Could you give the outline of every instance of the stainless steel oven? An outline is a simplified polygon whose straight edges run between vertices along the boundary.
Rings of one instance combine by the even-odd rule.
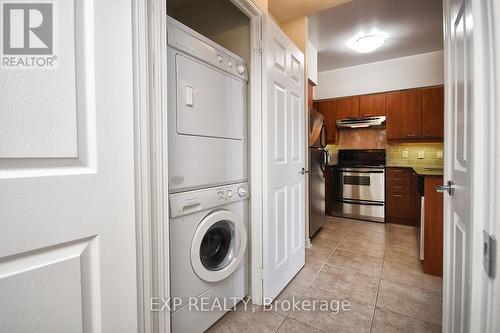
[[[332,210],[332,215],[336,216],[359,219],[378,222],[385,222],[385,167],[381,165],[350,166],[340,165],[334,169],[334,188]],[[367,154],[364,152],[363,157],[366,159]],[[352,151],[350,151],[350,156],[352,159]],[[353,165],[356,161],[351,161]],[[381,162],[377,159],[377,163]],[[342,161],[347,165],[346,161]]]

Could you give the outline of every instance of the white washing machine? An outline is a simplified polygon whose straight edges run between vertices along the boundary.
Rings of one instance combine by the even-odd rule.
[[[203,332],[224,315],[226,311],[237,303],[249,293],[249,277],[247,244],[248,224],[248,187],[247,182],[173,194],[170,195],[170,260],[171,296],[174,304],[171,317],[172,333],[190,333]]]
[[[168,122],[169,173],[169,189],[171,193],[219,185],[247,181],[247,146],[246,109],[247,71],[244,59],[236,55],[173,19],[168,18]]]

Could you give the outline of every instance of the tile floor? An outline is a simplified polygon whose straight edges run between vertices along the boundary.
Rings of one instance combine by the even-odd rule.
[[[423,273],[418,255],[417,229],[405,226],[373,223],[329,217],[326,224],[313,240],[312,247],[306,250],[306,264],[275,301],[275,304],[284,300],[334,300],[338,302],[349,301],[350,309],[335,314],[330,311],[306,311],[295,309],[290,310],[286,309],[266,310],[256,306],[248,305],[247,310],[241,302],[235,310],[227,314],[208,331],[212,332],[277,332],[281,333],[304,332],[441,332],[442,279]]]

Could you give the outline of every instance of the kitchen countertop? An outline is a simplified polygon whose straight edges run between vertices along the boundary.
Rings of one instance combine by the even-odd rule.
[[[418,175],[422,176],[437,177],[441,177],[445,174],[443,168],[435,166],[412,166],[390,165],[386,165],[386,167],[403,168],[409,168],[415,171]],[[335,164],[330,164],[326,167],[332,168],[336,166]]]
[[[418,175],[422,176],[426,176],[441,177],[445,174],[443,168],[430,166],[408,166],[392,165],[388,165],[385,167],[406,168],[410,168],[414,170]]]

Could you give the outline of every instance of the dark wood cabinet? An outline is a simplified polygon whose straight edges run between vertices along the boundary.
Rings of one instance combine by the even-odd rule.
[[[387,207],[386,208],[387,219],[389,223],[406,224],[411,225],[411,194],[407,193],[402,193],[388,192],[387,194],[386,203]]]
[[[416,173],[416,172],[412,170],[411,173],[411,218],[412,224],[417,227],[420,227],[421,213],[421,199],[423,182],[423,178]]]
[[[318,111],[324,116],[324,124],[326,128],[327,132],[327,144],[335,144],[337,140],[336,139],[337,135],[336,126],[336,114],[334,109],[334,105],[333,101],[323,101],[319,103]]]
[[[363,95],[359,97],[359,113],[360,117],[381,116],[386,115],[386,93],[379,93],[377,94]]]
[[[333,108],[337,119],[355,118],[359,118],[359,96],[353,96],[355,97],[350,97],[337,99],[333,100]]]
[[[444,134],[444,86],[438,87],[422,88],[422,138],[443,138]]]
[[[444,86],[420,88],[397,91],[324,100],[314,102],[315,108],[324,115],[328,134],[328,144],[338,144],[338,133],[336,127],[336,120],[350,118],[386,115],[386,137],[388,141],[402,141],[411,142],[417,140],[431,141],[442,140],[444,129]]]
[[[334,186],[334,174],[333,170],[329,167],[327,167],[325,173],[325,215],[331,215],[332,207],[333,196]]]
[[[418,175],[417,178],[410,168],[403,168],[391,167],[386,169],[386,222],[391,223],[410,225],[417,226],[419,219],[419,210],[416,216],[417,210],[421,205],[416,206],[416,202],[415,197],[419,198],[418,189]]]
[[[424,220],[424,260],[423,269],[424,273],[438,276],[442,276],[443,272],[443,194],[435,191],[435,187],[443,184],[443,177],[425,177],[424,190],[425,205]]]
[[[386,172],[387,174],[387,184],[394,185],[409,185],[411,182],[411,173],[410,169],[407,168],[389,167]]]
[[[388,140],[401,139],[411,139],[420,138],[422,133],[422,107],[422,89],[411,89],[409,90],[391,92],[386,94],[386,112],[387,116],[386,127],[386,136]]]

